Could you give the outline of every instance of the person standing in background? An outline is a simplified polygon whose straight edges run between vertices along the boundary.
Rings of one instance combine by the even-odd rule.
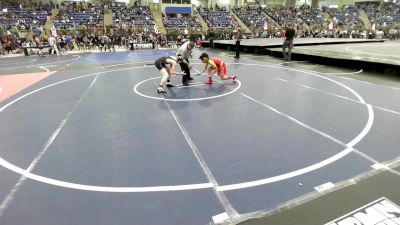
[[[285,31],[285,37],[286,37],[282,47],[283,51],[283,56],[285,60],[291,61],[291,50],[293,47],[293,39],[295,34],[295,30],[292,27],[294,26],[291,24],[289,24]],[[286,54],[286,48],[288,48],[288,52]]]
[[[236,56],[233,58],[239,59],[240,57],[240,46],[241,34],[242,36],[241,31],[241,30],[239,27],[237,30],[236,38],[236,42],[235,46]]]
[[[59,51],[57,47],[57,43],[56,38],[52,35],[50,35],[49,39],[48,37],[48,42],[50,46],[51,52],[50,50],[50,54],[52,54],[57,53],[55,54],[59,55]]]
[[[210,48],[215,48],[214,43],[215,34],[214,33],[211,29],[209,32],[209,40]]]

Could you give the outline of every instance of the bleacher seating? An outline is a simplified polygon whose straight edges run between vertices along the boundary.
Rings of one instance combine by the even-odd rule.
[[[98,4],[88,4],[81,2],[80,3],[74,2],[65,2],[61,4],[59,14],[54,21],[54,25],[56,29],[65,29],[81,27],[86,28],[90,26],[103,26],[104,15],[102,5]]]
[[[392,27],[398,25],[400,22],[400,5],[394,3],[384,2],[380,10],[378,3],[357,3],[357,7],[361,9],[365,10],[369,19],[372,23],[376,22],[378,26],[383,27]]]
[[[163,23],[166,28],[190,28],[194,27],[196,28],[201,27],[201,25],[199,21],[198,22],[196,17],[187,16],[169,17],[170,16],[163,18]]]
[[[268,18],[264,17],[261,13],[261,8],[257,9],[241,8],[235,8],[233,11],[239,18],[242,22],[246,24],[246,26],[251,27],[263,27],[266,21],[267,22],[268,22]]]
[[[276,21],[279,25],[283,26],[287,24],[291,24],[297,27],[300,27],[300,24],[297,19],[297,9],[295,8],[288,9],[284,8],[280,9],[276,8],[265,8],[264,11],[267,14]]]
[[[217,28],[237,28],[239,25],[235,18],[233,18],[225,8],[223,8],[215,10],[209,10],[206,8],[198,8],[199,13],[207,23],[208,27]]]
[[[21,8],[18,6],[8,6],[6,13],[2,12],[0,15],[0,23],[4,30],[10,30],[14,28],[20,30],[29,30],[33,28],[37,28],[44,25],[47,19],[48,12],[44,10],[40,10],[40,8],[36,9],[29,9]]]
[[[342,9],[332,8],[324,8],[325,12],[329,13],[329,15],[333,18],[334,22],[338,24],[340,26],[351,27],[363,24],[363,23],[360,17],[357,7],[353,6],[343,6],[343,8]]]
[[[302,6],[298,12],[299,17],[307,24],[312,27],[312,26],[317,25],[319,26],[327,22],[326,21],[326,20],[322,10],[317,8],[318,9],[311,9],[311,7],[307,6]]]

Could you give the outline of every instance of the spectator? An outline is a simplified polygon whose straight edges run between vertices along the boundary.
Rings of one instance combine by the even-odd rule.
[[[293,47],[293,39],[295,34],[295,30],[293,29],[291,24],[289,24],[285,31],[285,36],[286,38],[284,42],[282,47],[283,49],[283,56],[285,60],[291,61],[291,50]],[[288,52],[286,54],[286,48],[288,48]]]

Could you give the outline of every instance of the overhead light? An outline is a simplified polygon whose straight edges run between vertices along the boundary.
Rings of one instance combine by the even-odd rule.
[[[8,11],[7,7],[6,9],[5,7],[2,11],[5,13],[9,12]]]

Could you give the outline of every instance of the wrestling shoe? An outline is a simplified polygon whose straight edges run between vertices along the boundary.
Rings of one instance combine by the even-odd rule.
[[[161,88],[158,88],[157,91],[158,94],[168,93],[166,91]]]

